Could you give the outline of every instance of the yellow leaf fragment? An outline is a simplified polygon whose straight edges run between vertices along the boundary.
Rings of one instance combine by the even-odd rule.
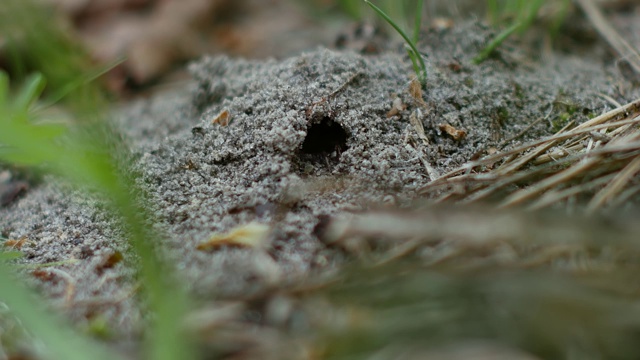
[[[252,222],[247,224],[241,225],[232,229],[228,232],[221,234],[215,234],[208,240],[197,245],[197,249],[203,251],[216,250],[222,247],[251,248],[260,248],[264,246],[270,229],[269,225],[261,224],[256,222]]]

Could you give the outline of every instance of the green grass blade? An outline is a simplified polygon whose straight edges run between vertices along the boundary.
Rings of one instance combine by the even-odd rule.
[[[423,59],[415,45],[415,44],[399,26],[382,10],[368,0],[364,0],[366,4],[370,6],[373,10],[395,29],[402,37],[410,48],[413,53],[417,59],[420,66],[419,69],[414,68],[414,72],[415,71],[422,85],[425,86],[426,84],[426,66]]]
[[[0,253],[0,261],[5,261],[18,259],[23,257],[25,255],[21,252],[17,251],[3,251],[1,252]]]
[[[351,0],[338,0],[337,2],[341,9],[352,18],[356,20],[360,20],[362,17],[362,11],[360,5],[360,4],[355,1]]]
[[[13,101],[12,105],[18,109],[22,109],[26,110],[37,100],[44,90],[46,83],[44,78],[41,74],[37,73],[28,77],[24,85],[19,94]]]
[[[486,1],[487,5],[487,12],[488,18],[490,23],[495,25],[498,21],[500,15],[498,0],[488,0]]]
[[[413,39],[412,37],[413,42],[417,44],[419,40],[420,31],[422,23],[423,5],[423,0],[418,0],[417,3],[416,8],[416,12],[414,20]]]
[[[159,241],[150,230],[141,225],[146,211],[133,203],[126,191],[121,191],[114,200],[131,232],[130,242],[135,252],[140,258],[140,270],[143,281],[143,286],[151,308],[154,312],[155,318],[152,328],[148,332],[146,342],[146,350],[147,358],[154,360],[186,360],[194,358],[190,344],[182,330],[182,319],[188,308],[189,304],[188,296],[176,282],[169,267],[155,255],[153,243]],[[122,190],[131,189],[132,185],[125,185]]]
[[[560,29],[564,22],[570,10],[571,0],[561,0],[559,3],[559,8],[556,14],[553,19],[553,21],[549,29],[549,32],[552,39],[557,37],[559,33]]]
[[[409,49],[408,47],[407,51],[410,59],[412,63],[413,68],[415,69],[419,68],[418,59],[416,58],[420,56],[415,54],[414,54],[410,47]]]
[[[118,59],[98,68],[90,73],[79,77],[72,81],[71,81],[51,95],[47,97],[46,102],[38,108],[45,108],[59,102],[70,94],[82,87],[94,81],[109,72],[109,71],[125,61],[124,57]]]
[[[544,5],[545,0],[535,0],[531,1],[527,1],[523,3],[522,8],[520,12],[518,21],[521,25],[521,31],[528,29],[534,21],[539,12],[540,8]]]
[[[511,26],[503,31],[490,42],[472,61],[476,65],[481,63],[486,60],[497,47],[501,44],[511,35],[522,27],[522,24],[516,23]]]
[[[4,104],[8,99],[9,93],[9,78],[7,74],[1,71],[0,72],[0,104]]]

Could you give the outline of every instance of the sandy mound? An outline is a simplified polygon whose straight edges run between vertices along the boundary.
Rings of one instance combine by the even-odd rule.
[[[314,231],[322,218],[379,206],[406,206],[416,199],[416,190],[434,176],[499,147],[552,133],[571,119],[580,122],[607,109],[598,94],[606,94],[625,104],[632,96],[618,93],[618,84],[625,82],[614,68],[605,68],[592,60],[559,55],[542,63],[525,63],[522,49],[506,45],[494,58],[477,67],[468,64],[493,32],[474,23],[443,30],[431,30],[419,44],[426,57],[429,83],[420,101],[409,94],[410,63],[399,45],[398,51],[369,56],[321,49],[281,61],[252,62],[221,57],[203,59],[190,67],[196,83],[189,89],[129,105],[117,119],[131,143],[136,169],[142,173],[138,183],[150,196],[159,221],[153,225],[167,234],[166,249],[195,295],[245,296],[272,284],[295,281],[315,270],[331,269],[341,257],[319,241]],[[101,312],[123,330],[138,321],[136,302],[126,295],[133,285],[124,262],[109,267],[109,257],[122,246],[123,236],[100,202],[70,191],[49,177],[45,182],[0,211],[0,229],[4,238],[26,238],[23,262],[33,264],[67,260],[57,268],[65,272],[74,283],[74,293],[68,294],[68,281],[55,276],[37,278],[40,285],[54,301],[69,305],[77,322],[90,317],[89,313]],[[212,251],[198,250],[197,245],[214,235],[254,221],[270,225],[265,251],[227,247]],[[545,119],[514,142],[504,143],[541,116]],[[455,139],[441,128],[442,124],[467,133],[463,139]],[[397,115],[387,116],[398,96],[403,109]],[[424,138],[410,121],[413,112],[424,128]]]

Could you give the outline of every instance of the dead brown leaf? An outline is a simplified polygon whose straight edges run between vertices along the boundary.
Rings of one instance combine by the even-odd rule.
[[[19,239],[10,239],[4,242],[4,246],[8,248],[19,249],[26,243],[27,238],[28,237],[24,236]]]
[[[213,124],[217,124],[221,126],[226,126],[229,124],[230,120],[230,112],[226,109],[222,111],[217,115],[217,116],[212,119],[211,123]]]
[[[409,85],[409,90],[408,88],[409,93],[414,99],[417,103],[425,108],[427,108],[428,107],[426,103],[423,98],[423,95],[421,86],[420,82],[417,78],[413,78]]]
[[[31,272],[31,274],[36,278],[44,282],[53,281],[56,277],[51,273],[45,269],[37,269]]]
[[[100,273],[104,272],[104,270],[113,268],[116,265],[121,262],[124,258],[123,254],[119,251],[115,251],[104,258],[104,259],[96,268],[96,272]]]
[[[459,129],[456,128],[448,124],[444,123],[438,125],[439,129],[447,134],[452,137],[455,141],[459,141],[464,139],[465,138],[467,134],[465,130]]]
[[[388,112],[386,115],[388,119],[394,116],[399,115],[402,111],[406,109],[407,105],[403,103],[402,99],[399,97],[397,97],[393,100],[392,107]]]

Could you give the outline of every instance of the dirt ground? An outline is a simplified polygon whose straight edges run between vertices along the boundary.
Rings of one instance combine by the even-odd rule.
[[[471,160],[554,133],[570,121],[580,123],[616,107],[639,98],[638,79],[593,31],[578,39],[570,31],[560,42],[564,46],[548,49],[539,41],[509,40],[481,65],[471,65],[472,59],[497,32],[475,20],[459,20],[447,25],[426,24],[418,45],[425,58],[428,74],[426,88],[418,99],[410,89],[412,66],[400,43],[387,44],[374,53],[361,53],[349,38],[341,51],[328,43],[276,60],[249,60],[221,55],[205,56],[187,66],[193,79],[181,87],[124,105],[114,118],[130,144],[141,191],[148,192],[158,222],[150,225],[167,235],[161,242],[166,255],[174,261],[176,273],[201,304],[255,298],[339,270],[356,250],[344,251],[323,241],[322,230],[327,221],[374,210],[385,212],[411,208],[435,198],[441,193],[418,194],[418,190],[439,176]],[[23,266],[59,262],[56,266],[40,268],[27,276],[50,301],[81,327],[90,325],[98,316],[105,319],[116,343],[139,337],[142,315],[135,293],[137,286],[127,262],[118,259],[126,250],[123,232],[108,215],[102,202],[49,177],[0,209],[0,231],[5,239],[24,239],[19,249],[26,256],[19,261]],[[640,6],[612,12],[627,40],[640,48]],[[236,229],[254,231],[257,244],[241,247],[231,239],[227,245],[206,245],[207,240]],[[579,14],[568,29],[589,27]],[[242,315],[247,319],[269,315],[254,309]],[[531,358],[502,349],[505,358]],[[533,121],[542,118],[537,124],[523,133]]]

